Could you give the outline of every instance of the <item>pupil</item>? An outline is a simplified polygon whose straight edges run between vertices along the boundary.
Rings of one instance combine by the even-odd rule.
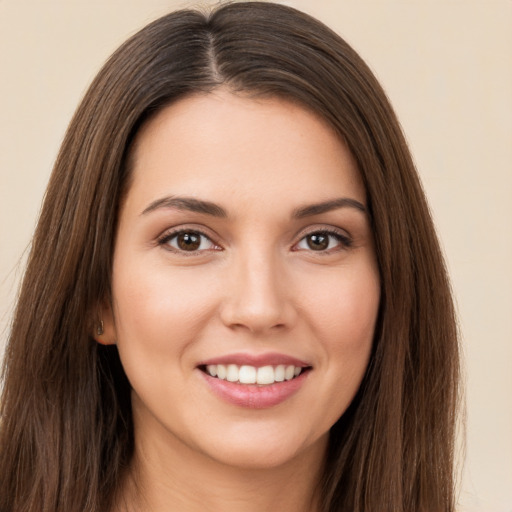
[[[328,248],[329,242],[329,236],[322,234],[314,234],[309,236],[307,242],[310,249],[315,250],[324,250]]]
[[[192,233],[183,233],[178,236],[178,245],[180,249],[187,251],[192,251],[198,249],[200,245],[200,236]]]

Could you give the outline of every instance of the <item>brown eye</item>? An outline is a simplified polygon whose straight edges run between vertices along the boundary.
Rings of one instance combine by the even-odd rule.
[[[173,250],[177,252],[198,252],[217,248],[210,238],[200,232],[184,230],[170,234],[161,239],[159,243],[164,246],[168,246]]]
[[[349,236],[337,231],[315,231],[317,232],[312,232],[303,237],[295,247],[296,250],[304,250],[309,251],[330,253],[338,250],[347,249],[352,246],[352,241]]]
[[[181,250],[188,251],[193,251],[197,250],[200,246],[201,242],[201,236],[195,233],[180,233],[176,238],[177,245]]]
[[[317,233],[306,236],[306,242],[309,248],[310,249],[316,251],[321,251],[326,250],[329,246],[329,235],[322,233]]]

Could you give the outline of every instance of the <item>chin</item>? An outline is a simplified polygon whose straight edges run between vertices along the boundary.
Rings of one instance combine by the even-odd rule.
[[[211,458],[226,465],[246,470],[263,470],[276,469],[295,462],[303,457],[311,458],[317,452],[318,460],[323,460],[327,445],[328,433],[313,441],[295,438],[291,435],[275,435],[275,433],[265,433],[261,435],[245,436],[240,438],[226,437],[223,442],[215,444],[215,450],[208,450]]]

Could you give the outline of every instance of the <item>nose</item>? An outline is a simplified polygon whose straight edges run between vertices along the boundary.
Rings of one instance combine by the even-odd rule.
[[[286,274],[286,270],[275,255],[260,253],[254,251],[244,256],[240,255],[230,272],[229,283],[225,291],[225,299],[221,308],[221,318],[224,324],[232,329],[244,329],[255,334],[262,334],[290,328],[296,319],[296,311],[292,299],[291,291]]]

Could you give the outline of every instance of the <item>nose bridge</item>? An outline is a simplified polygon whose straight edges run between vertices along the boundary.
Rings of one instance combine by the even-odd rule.
[[[280,258],[271,247],[262,244],[257,247],[253,246],[247,247],[238,251],[233,264],[233,270],[223,312],[223,321],[230,326],[242,326],[253,332],[259,332],[278,327],[284,327],[292,321],[291,305],[287,299],[286,286],[286,276]]]

